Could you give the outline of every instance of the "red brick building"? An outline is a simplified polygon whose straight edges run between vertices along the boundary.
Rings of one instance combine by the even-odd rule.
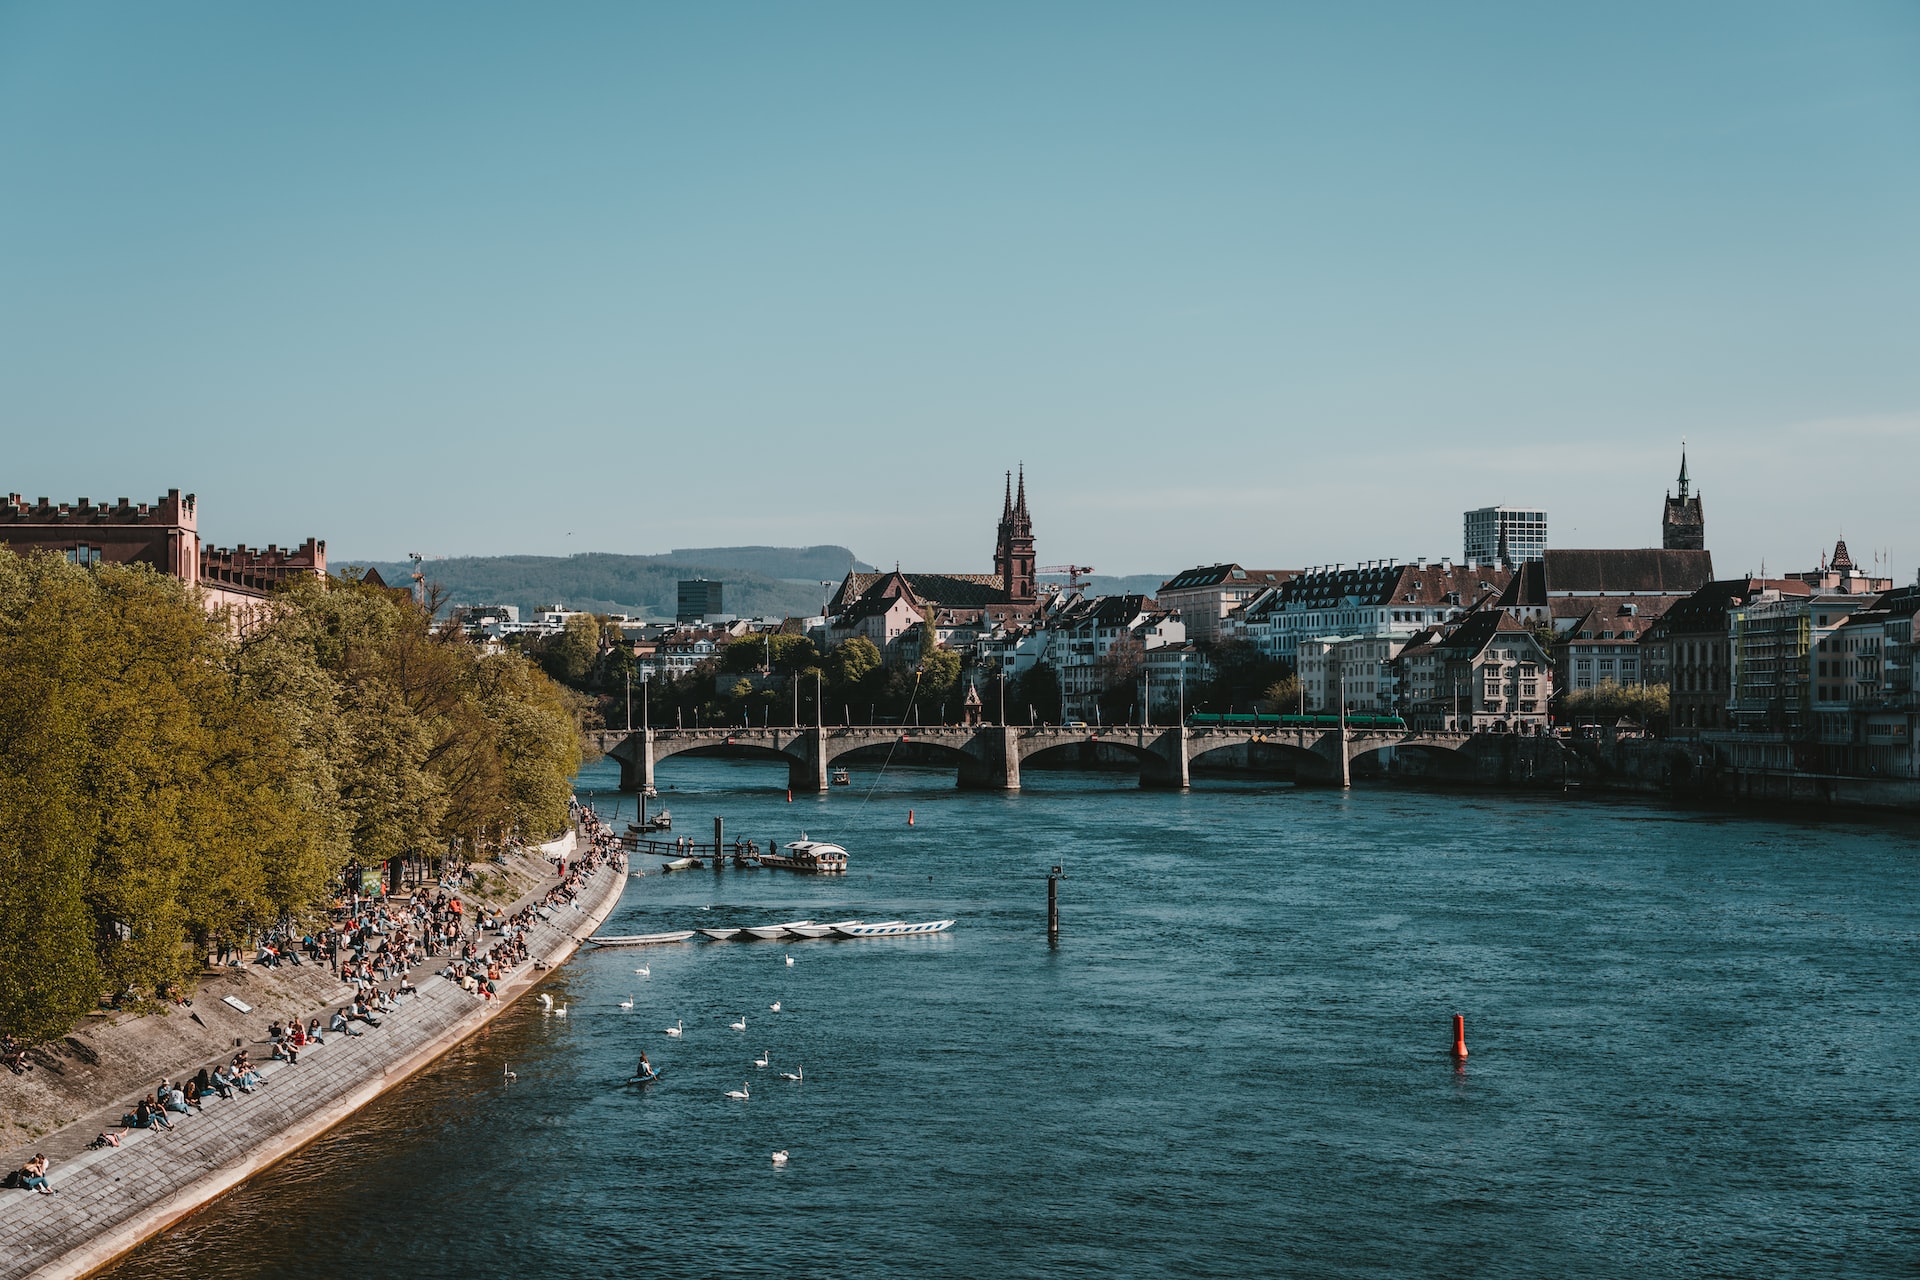
[[[326,575],[326,543],[310,537],[296,549],[204,546],[197,530],[197,497],[173,489],[153,503],[133,503],[123,497],[110,504],[93,504],[86,498],[55,504],[43,496],[30,504],[20,494],[10,494],[0,508],[0,543],[20,553],[43,549],[60,553],[79,564],[147,564],[198,589],[208,609],[233,608],[243,615],[264,600],[276,585],[301,575]]]

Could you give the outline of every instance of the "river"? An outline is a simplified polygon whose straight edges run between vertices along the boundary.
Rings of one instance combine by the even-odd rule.
[[[956,792],[948,772],[856,770],[853,787],[787,804],[774,766],[677,757],[659,772],[680,831],[709,836],[715,813],[739,836],[839,839],[853,854],[846,878],[710,870],[634,879],[605,929],[613,934],[803,918],[957,918],[950,934],[904,941],[713,944],[582,952],[543,987],[570,1010],[558,1020],[525,999],[473,1040],[308,1148],[137,1250],[108,1274],[127,1278],[451,1276],[1529,1276],[1910,1275],[1920,1257],[1920,838],[1911,827],[1734,816],[1631,801],[1205,782],[1186,793],[1138,791],[1124,775],[1031,772],[1020,795]],[[1045,938],[1045,872],[1065,866],[1059,945]],[[619,1087],[643,1047],[665,1074],[648,1090]],[[1471,1059],[1458,1071],[1446,1055],[1453,1013],[1465,1014]],[[610,808],[614,773],[600,764],[581,779]]]

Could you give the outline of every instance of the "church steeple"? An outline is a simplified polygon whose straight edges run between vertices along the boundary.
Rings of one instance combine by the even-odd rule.
[[[1012,475],[999,524],[993,568],[1008,602],[1016,604],[1031,604],[1037,600],[1036,559],[1032,527],[1024,485],[1024,464],[1019,471],[1017,493],[1012,487]]]
[[[1662,525],[1662,547],[1669,550],[1704,550],[1704,517],[1701,498],[1692,494],[1684,439],[1683,441],[1677,496],[1669,494],[1665,500]]]

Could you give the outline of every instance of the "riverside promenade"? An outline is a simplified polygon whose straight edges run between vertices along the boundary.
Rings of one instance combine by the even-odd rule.
[[[501,982],[497,999],[487,1002],[446,980],[431,977],[378,1027],[354,1038],[340,1033],[302,1051],[298,1065],[269,1060],[255,1068],[271,1082],[250,1094],[208,1104],[203,1114],[175,1117],[172,1131],[128,1129],[121,1147],[90,1151],[56,1163],[49,1174],[57,1196],[0,1190],[0,1280],[67,1280],[93,1271],[270,1164],[290,1154],[465,1040],[541,980],[543,969],[530,961]],[[617,906],[629,875],[618,866],[600,866],[589,877],[574,904],[554,909],[551,921],[536,921],[527,932],[531,958],[552,967],[566,960]],[[69,1127],[116,1128],[95,1114]]]

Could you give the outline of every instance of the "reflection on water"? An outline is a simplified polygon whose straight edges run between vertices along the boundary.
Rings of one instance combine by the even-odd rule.
[[[548,980],[564,1022],[524,1001],[430,1070],[120,1264],[118,1277],[757,1275],[834,1269],[862,1275],[1361,1275],[1886,1274],[1914,1263],[1917,961],[1914,839],[1870,826],[1787,825],[1626,804],[1211,785],[1186,795],[1138,792],[1116,776],[1036,775],[1020,797],[954,793],[949,774],[891,772],[864,806],[865,786],[787,805],[771,770],[681,757],[661,770],[676,816],[700,831],[717,812],[742,836],[839,838],[854,854],[845,879],[711,870],[633,881],[609,932],[801,918],[959,916],[953,934],[892,942],[703,945],[583,954]],[[1061,945],[1046,945],[1044,873],[1065,862]],[[1453,1011],[1467,1013],[1471,1061],[1457,1074],[1445,1057]],[[646,1091],[619,1086],[643,1046],[667,1075]],[[804,1084],[774,1078],[804,1062]]]

